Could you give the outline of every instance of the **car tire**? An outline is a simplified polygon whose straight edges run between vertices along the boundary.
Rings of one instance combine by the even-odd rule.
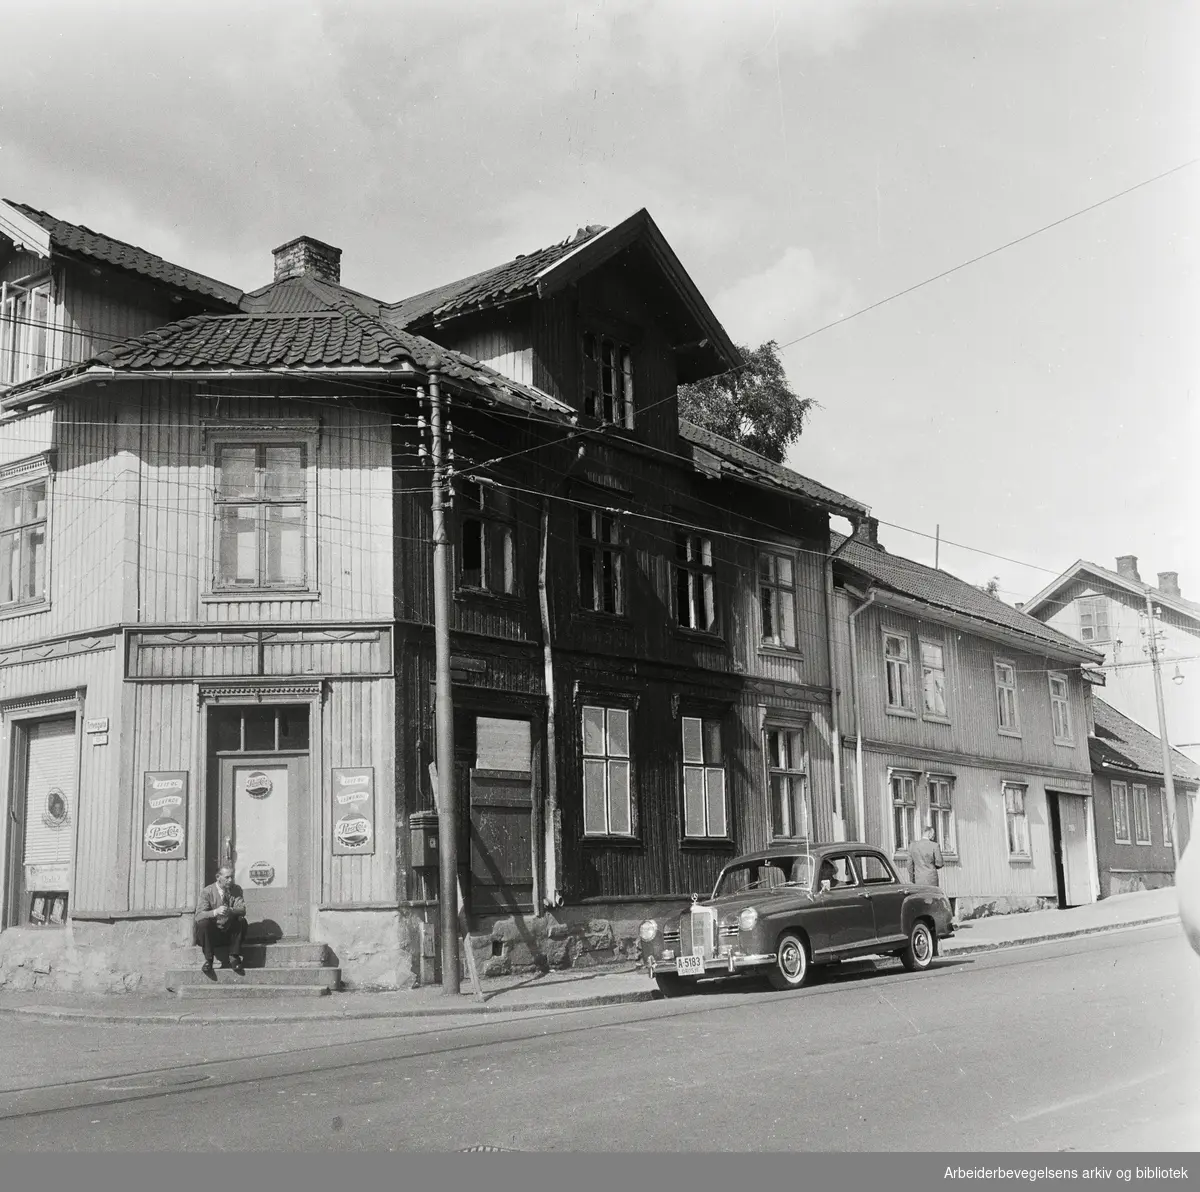
[[[775,963],[769,971],[768,978],[773,988],[779,990],[799,989],[808,984],[812,976],[813,967],[807,943],[802,936],[795,932],[787,932],[780,939],[777,946]]]
[[[684,996],[688,991],[688,984],[677,974],[657,974],[654,978],[659,992],[663,998],[673,998]]]
[[[917,920],[910,930],[908,946],[899,954],[905,969],[911,972],[925,971],[930,967],[936,954],[936,937],[933,927],[925,920]]]

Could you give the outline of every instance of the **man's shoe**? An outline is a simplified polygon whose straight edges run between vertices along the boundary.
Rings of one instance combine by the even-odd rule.
[[[244,974],[244,965],[242,955],[235,955],[230,957],[230,962],[235,972],[239,974],[239,975]]]
[[[201,970],[203,974],[213,981],[217,980],[212,961],[205,961],[202,966]]]

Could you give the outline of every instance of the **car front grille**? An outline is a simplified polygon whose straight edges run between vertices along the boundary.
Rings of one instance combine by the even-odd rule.
[[[715,952],[715,930],[716,924],[715,913],[709,909],[694,906],[680,917],[680,942],[690,946],[692,954],[702,956],[707,959],[712,958]]]

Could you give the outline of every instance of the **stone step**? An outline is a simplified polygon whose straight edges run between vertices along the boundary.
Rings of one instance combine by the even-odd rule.
[[[202,972],[199,965],[170,970],[166,973],[166,985],[169,991],[193,987],[252,987],[269,988],[315,986],[336,989],[340,986],[340,969],[326,966],[300,966],[289,968],[264,967],[256,968],[247,967],[242,975],[231,969],[215,968],[216,982]]]
[[[204,985],[180,985],[177,991],[177,998],[198,1000],[211,999],[248,998],[313,997],[328,996],[332,990],[326,985],[270,985],[236,984],[223,982],[213,983],[206,980]]]
[[[333,956],[325,943],[287,940],[267,943],[247,942],[243,944],[242,955],[246,969],[280,969],[302,967],[329,967],[333,962]],[[177,969],[199,964],[200,950],[195,946],[177,950],[175,957]],[[219,960],[224,958],[226,952],[219,947],[216,951]]]

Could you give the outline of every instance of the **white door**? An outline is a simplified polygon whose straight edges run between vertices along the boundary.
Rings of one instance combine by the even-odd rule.
[[[1092,864],[1092,850],[1089,838],[1087,800],[1084,796],[1061,794],[1057,795],[1059,811],[1062,857],[1066,903],[1072,906],[1088,904],[1094,901],[1091,870]]]

